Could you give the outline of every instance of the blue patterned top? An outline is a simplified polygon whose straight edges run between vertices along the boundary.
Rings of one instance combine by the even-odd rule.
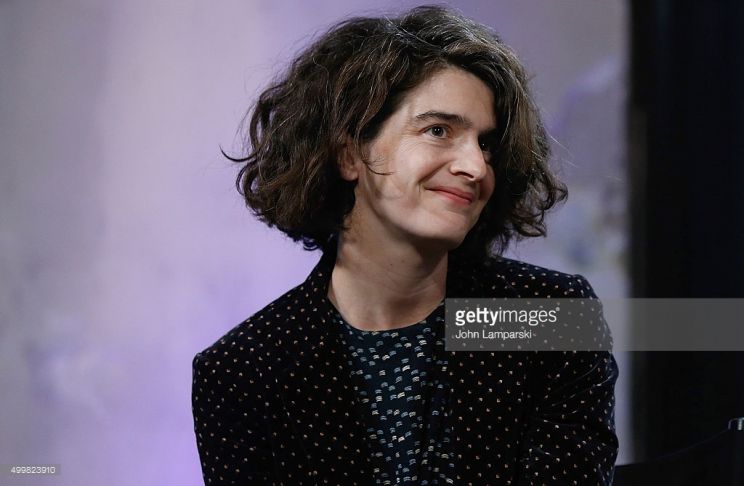
[[[334,320],[338,326],[351,373],[351,382],[357,395],[361,414],[367,426],[367,432],[374,454],[376,484],[431,484],[426,478],[431,474],[422,474],[429,463],[427,456],[431,451],[440,449],[426,444],[426,428],[430,416],[439,411],[431,410],[431,399],[434,389],[441,386],[431,375],[444,347],[444,300],[425,320],[402,328],[383,331],[366,331],[355,328],[346,322],[338,312],[334,312]]]

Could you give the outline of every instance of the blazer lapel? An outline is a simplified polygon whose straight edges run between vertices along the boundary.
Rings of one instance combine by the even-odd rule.
[[[463,471],[472,461],[474,453],[470,446],[484,443],[484,438],[477,435],[483,433],[484,424],[495,418],[493,412],[501,409],[501,403],[494,403],[492,408],[486,403],[473,403],[482,387],[498,391],[501,386],[496,372],[502,357],[499,353],[454,351],[441,350],[442,356],[432,376],[435,386],[431,401],[431,415],[426,434],[425,451],[439,448],[440,454],[427,454],[427,461],[435,463],[433,469],[445,474],[449,479],[456,480],[458,471]],[[487,275],[478,272],[476,267],[466,261],[448,268],[446,298],[503,297],[516,298],[520,295],[507,280],[497,272]],[[421,477],[430,481],[435,478]],[[455,469],[449,469],[450,463]]]
[[[307,459],[308,475],[321,484],[326,477],[336,481],[346,478],[345,484],[367,484],[353,481],[358,478],[372,478],[371,456],[367,442],[366,431],[357,408],[358,404],[350,379],[350,371],[343,355],[340,341],[332,330],[332,312],[325,295],[336,255],[325,254],[305,283],[309,304],[307,308],[315,325],[302,336],[295,337],[300,342],[296,358],[276,379],[276,391],[281,398],[291,425]]]
[[[357,401],[349,379],[350,374],[346,364],[339,354],[339,347],[327,340],[323,340],[287,369],[277,380],[277,385],[293,429],[302,445],[312,476],[319,478],[370,477],[372,472],[365,430],[357,410]]]

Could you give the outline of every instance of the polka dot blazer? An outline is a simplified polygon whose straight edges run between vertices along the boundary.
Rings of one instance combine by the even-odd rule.
[[[306,280],[233,329],[194,358],[192,402],[197,445],[206,485],[377,485],[370,436],[360,414],[342,341],[334,317],[334,310],[326,296],[335,254],[325,254]],[[614,429],[614,386],[618,372],[615,360],[609,352],[443,352],[430,377],[442,385],[432,400],[422,439],[426,463],[421,465],[421,484],[490,485],[610,485],[619,444]],[[477,264],[449,264],[446,297],[596,297],[586,279],[499,257]]]

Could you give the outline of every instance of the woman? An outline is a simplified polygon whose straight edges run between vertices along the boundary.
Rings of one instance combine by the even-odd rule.
[[[548,142],[517,57],[489,29],[440,7],[418,7],[396,18],[356,18],[338,24],[294,60],[288,71],[261,95],[250,117],[249,154],[243,160],[237,186],[258,218],[324,255],[307,280],[246,320],[194,358],[193,413],[202,467],[206,484],[610,484],[617,451],[613,410],[617,364],[608,352],[446,352],[443,345],[444,297],[596,297],[584,277],[551,271],[498,256],[514,238],[545,235],[544,214],[567,194],[548,169]]]

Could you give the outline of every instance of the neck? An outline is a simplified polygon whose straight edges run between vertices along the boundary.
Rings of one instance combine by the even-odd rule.
[[[348,323],[362,330],[382,330],[399,328],[421,321],[431,313],[445,296],[447,264],[447,251],[422,252],[412,244],[393,244],[389,241],[383,242],[368,238],[358,239],[347,232],[339,240],[336,262],[331,277],[328,293],[328,297]]]

